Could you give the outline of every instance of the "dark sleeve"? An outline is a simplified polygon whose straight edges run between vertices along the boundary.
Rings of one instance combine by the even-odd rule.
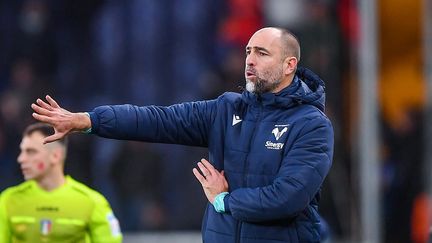
[[[102,137],[127,140],[137,140],[150,142],[169,143],[199,146],[207,146],[208,140],[209,132],[216,108],[216,100],[209,101],[189,102],[166,107],[156,106],[145,106],[141,107],[130,105],[124,105],[102,106],[96,108],[91,112],[89,112],[92,125],[92,133],[96,134]]]
[[[319,190],[331,166],[333,153],[333,145],[334,141],[332,125],[328,119],[322,117],[306,121],[292,147],[284,157],[280,170],[273,183],[267,186],[255,188],[240,188],[233,191],[224,199],[226,212],[231,213],[234,218],[244,221],[256,222],[281,219],[295,216],[306,208]]]

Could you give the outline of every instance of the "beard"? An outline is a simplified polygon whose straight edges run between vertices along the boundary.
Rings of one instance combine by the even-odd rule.
[[[254,73],[256,77],[254,82],[250,79],[246,78],[246,90],[252,93],[259,94],[263,94],[269,92],[271,92],[277,88],[282,81],[283,71],[281,66],[280,68],[276,68],[273,70],[268,70],[262,73],[262,74],[257,72],[256,70],[252,68],[248,68],[247,71],[250,71]]]

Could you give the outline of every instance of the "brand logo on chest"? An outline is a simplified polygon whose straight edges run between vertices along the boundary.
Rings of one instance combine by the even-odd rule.
[[[288,130],[288,124],[283,124],[285,125],[275,125],[275,126],[271,132],[274,136],[276,140],[276,142],[270,141],[271,140],[266,141],[265,146],[268,149],[276,150],[280,150],[284,147],[284,143],[278,142],[277,142]]]
[[[232,125],[233,126],[234,126],[242,121],[242,119],[237,115],[233,114]]]

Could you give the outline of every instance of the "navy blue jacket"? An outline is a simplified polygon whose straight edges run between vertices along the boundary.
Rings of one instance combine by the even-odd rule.
[[[299,68],[293,81],[289,86],[278,93],[267,93],[260,96],[247,92],[239,93],[226,93],[214,100],[183,103],[166,107],[152,106],[141,107],[129,105],[103,106],[95,108],[90,114],[92,125],[92,132],[102,137],[199,146],[206,146],[209,150],[209,161],[219,170],[224,170],[229,186],[229,194],[224,198],[226,213],[217,213],[210,203],[206,209],[202,226],[203,242],[223,243],[238,242],[244,243],[279,242],[320,242],[320,225],[318,211],[318,204],[321,186],[331,166],[333,153],[333,129],[331,123],[324,113],[325,94],[323,81],[316,75],[307,69]]]

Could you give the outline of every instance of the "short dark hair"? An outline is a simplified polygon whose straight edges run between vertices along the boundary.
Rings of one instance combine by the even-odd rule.
[[[53,134],[55,132],[54,131],[53,127],[47,124],[38,122],[40,123],[35,123],[28,126],[26,128],[23,133],[23,136],[29,136],[33,134],[35,132],[39,132],[46,137]],[[60,144],[66,148],[67,148],[68,142],[68,141],[67,137],[65,137],[56,141],[60,143]]]
[[[288,30],[284,28],[276,27],[280,32],[281,30],[281,38],[282,46],[284,50],[284,59],[290,55],[292,55],[297,58],[298,61],[300,61],[300,42],[298,38],[295,34]]]

